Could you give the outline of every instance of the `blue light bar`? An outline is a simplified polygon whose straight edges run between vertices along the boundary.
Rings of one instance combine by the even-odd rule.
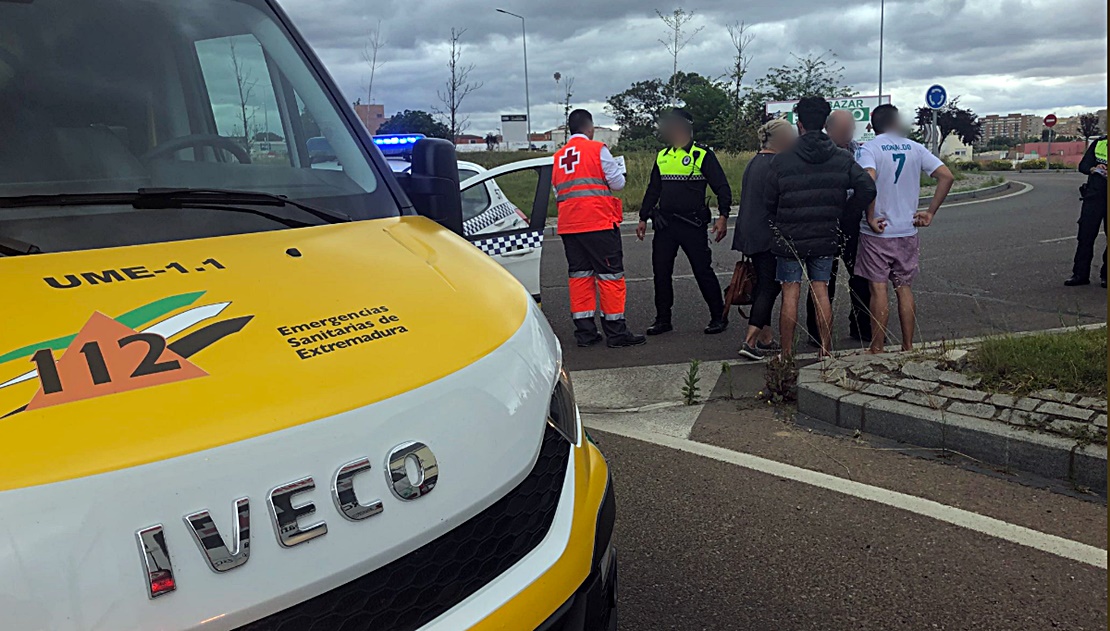
[[[426,137],[422,134],[398,134],[396,135],[381,135],[372,137],[373,142],[377,145],[382,152],[387,155],[394,154],[403,154],[411,152],[416,142]]]

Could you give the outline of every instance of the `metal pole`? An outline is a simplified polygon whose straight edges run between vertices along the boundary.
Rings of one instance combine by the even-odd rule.
[[[879,63],[878,91],[879,105],[882,105],[883,87],[883,64],[885,17],[885,0],[880,0],[880,40]]]
[[[1046,154],[1046,171],[1050,170],[1051,157],[1052,155],[1051,148],[1054,129],[1050,127],[1049,130],[1047,147]]]
[[[532,132],[530,110],[530,100],[529,89],[528,68],[527,55],[526,36],[525,19],[521,16],[522,28],[523,54],[525,81],[526,106],[527,128],[528,137],[527,140],[527,146],[530,151],[532,142],[531,138]]]
[[[933,131],[932,136],[933,154],[939,157],[939,130],[937,126],[937,110],[932,108],[932,125]]]
[[[525,88],[526,104],[527,134],[526,144],[528,149],[531,149],[531,138],[532,132],[530,110],[530,101],[527,58],[526,33],[525,17],[499,8],[495,11],[520,19],[522,23],[522,34],[524,58]]]

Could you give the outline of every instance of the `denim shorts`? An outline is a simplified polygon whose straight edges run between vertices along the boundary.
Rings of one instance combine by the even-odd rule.
[[[804,275],[810,282],[830,282],[834,259],[834,256],[821,256],[804,258],[805,267],[804,274],[802,262],[795,258],[779,257],[777,261],[776,278],[779,283],[801,283]]]

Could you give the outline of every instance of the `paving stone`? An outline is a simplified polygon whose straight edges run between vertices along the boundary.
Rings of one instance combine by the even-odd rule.
[[[897,387],[906,390],[912,390],[922,392],[934,392],[938,387],[940,385],[936,382],[913,379],[899,379],[893,384]]]
[[[1028,397],[1024,397],[1016,401],[1013,407],[1021,411],[1030,412],[1034,411],[1043,402],[1040,400]]]
[[[1049,417],[1046,415],[1018,410],[1005,409],[1000,413],[999,420],[1015,425],[1026,426],[1042,426],[1047,422]]]
[[[897,398],[900,393],[898,389],[878,384],[870,384],[861,390],[865,394],[892,399]]]
[[[1012,408],[1016,406],[1016,398],[1010,395],[1002,394],[994,394],[989,397],[990,403],[1000,407],[1008,408]]]
[[[1057,417],[1063,417],[1076,420],[1085,421],[1089,421],[1095,413],[1093,410],[1085,409],[1053,402],[1046,402],[1037,408],[1037,412]]]
[[[953,364],[960,367],[966,366],[969,351],[964,349],[953,349],[945,352],[942,356],[942,361]]]
[[[941,371],[936,368],[935,362],[909,362],[901,367],[901,373],[908,377],[925,381],[940,381]]]
[[[911,390],[904,392],[899,396],[899,400],[910,404],[933,409],[943,409],[948,400],[939,396]]]
[[[858,392],[863,390],[867,384],[859,380],[846,376],[844,376],[835,382],[835,385],[843,389],[854,392]]]
[[[945,386],[940,388],[938,394],[943,397],[978,403],[986,400],[988,395],[985,392]]]
[[[1096,416],[1093,420],[1093,425],[1098,428],[1105,430],[1107,429],[1107,414],[1101,414]]]
[[[958,401],[953,403],[948,407],[948,411],[957,414],[985,419],[993,419],[997,411],[995,407],[991,405],[982,403],[966,403]]]
[[[1098,411],[1105,412],[1107,408],[1106,403],[1107,405],[1106,399],[1102,399],[1090,397],[1082,397],[1074,404],[1080,407],[1092,409]]]
[[[971,388],[977,386],[981,383],[981,379],[977,377],[969,377],[961,373],[949,371],[943,371],[936,380],[956,386]]]
[[[1068,404],[1072,403],[1079,399],[1079,395],[1077,395],[1056,390],[1049,389],[1035,392],[1030,396],[1042,400]]]
[[[1081,435],[1092,433],[1093,428],[1090,424],[1086,423],[1067,420],[1056,420],[1049,423],[1048,430],[1073,437]]]

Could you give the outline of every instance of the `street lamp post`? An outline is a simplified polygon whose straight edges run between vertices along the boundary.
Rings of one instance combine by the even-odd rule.
[[[880,0],[880,40],[878,85],[878,90],[879,104],[882,105],[883,87],[883,54],[885,18],[885,0]]]
[[[526,33],[525,17],[499,8],[495,10],[500,13],[521,19],[522,27],[523,57],[524,65],[526,106],[527,130],[527,148],[531,150],[531,138],[532,134],[530,110],[530,103],[527,56]]]

